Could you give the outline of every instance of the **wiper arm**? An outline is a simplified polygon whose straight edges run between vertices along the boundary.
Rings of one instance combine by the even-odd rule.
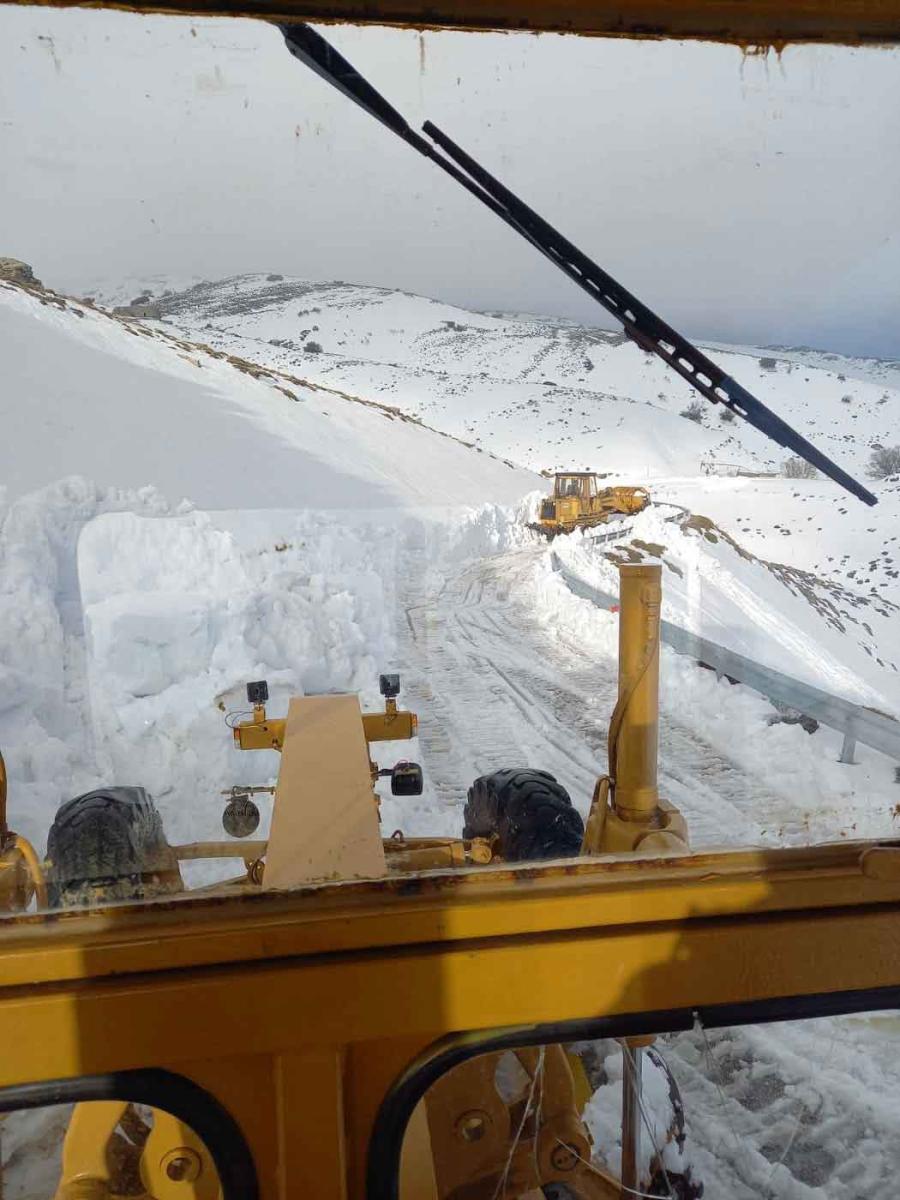
[[[439,153],[316,31],[304,23],[280,26],[290,52],[449,175],[534,246],[621,323],[628,337],[646,351],[654,353],[713,404],[721,403],[779,445],[801,457],[868,505],[877,504],[877,498],[742,386],[596,264],[428,120],[422,129],[444,153]]]

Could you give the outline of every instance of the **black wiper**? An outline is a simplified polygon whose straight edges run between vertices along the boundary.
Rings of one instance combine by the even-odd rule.
[[[458,182],[533,245],[622,324],[628,337],[643,349],[656,354],[707,399],[724,405],[778,444],[801,457],[870,506],[877,503],[877,498],[744,388],[597,265],[429,121],[422,128],[443,153],[410,127],[403,117],[316,31],[304,23],[280,26],[290,52]]]

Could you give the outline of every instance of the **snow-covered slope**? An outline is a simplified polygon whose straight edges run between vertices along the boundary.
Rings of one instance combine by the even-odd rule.
[[[719,543],[695,536],[684,542],[683,582],[670,575],[672,618],[738,651],[758,656],[787,655],[788,668],[817,684],[897,710],[900,651],[896,605],[900,602],[900,480],[873,484],[881,503],[868,509],[827,479],[786,479],[780,473],[786,454],[740,420],[722,421],[721,412],[704,403],[702,423],[680,416],[695,394],[661,362],[620,336],[546,318],[481,314],[388,290],[257,275],[197,284],[178,293],[158,279],[120,289],[114,300],[153,293],[166,321],[248,359],[384,398],[450,432],[534,467],[591,468],[630,484],[650,480],[653,500],[677,506],[721,528]],[[874,445],[894,445],[900,401],[898,364],[848,359],[802,348],[782,351],[716,346],[709,351],[724,367],[846,468],[863,476]],[[644,540],[668,542],[675,530],[672,525],[648,533]],[[690,613],[676,598],[679,589],[690,596]]]
[[[166,334],[50,294],[33,293],[12,284],[0,283],[0,359],[3,363],[4,435],[0,443],[0,477],[11,498],[75,472],[104,487],[156,486],[174,502],[186,498],[206,508],[382,507],[515,501],[539,482],[531,475],[429,429],[384,405],[260,370],[257,366],[212,354]]]
[[[277,276],[247,275],[170,293],[162,280],[97,293],[116,302],[152,291],[166,319],[215,346],[236,350],[251,359],[381,400],[534,469],[590,469],[643,480],[660,475],[699,475],[703,462],[765,471],[779,471],[786,453],[741,421],[727,422],[705,401],[701,424],[680,415],[697,395],[658,358],[644,353],[623,336],[552,318],[480,314],[403,293],[342,283],[316,283]],[[900,409],[900,374],[888,364],[863,363],[828,354],[718,346],[710,351],[722,367],[851,472],[863,472],[873,444],[890,442]]]

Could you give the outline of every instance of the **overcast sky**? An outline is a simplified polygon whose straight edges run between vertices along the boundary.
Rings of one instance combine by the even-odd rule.
[[[718,46],[553,36],[428,33],[337,27],[323,32],[416,125],[429,117],[647,303],[690,336],[764,344],[808,344],[857,354],[900,355],[900,50],[807,48],[761,58]],[[0,7],[0,253],[26,259],[48,285],[78,291],[97,279],[158,274],[215,278],[248,270],[395,286],[469,307],[553,313],[609,325],[602,311],[463,191],[287,54],[277,30],[263,23]]]

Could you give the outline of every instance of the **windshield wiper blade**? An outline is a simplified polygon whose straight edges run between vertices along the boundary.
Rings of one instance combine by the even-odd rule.
[[[875,505],[878,499],[627,290],[494,177],[431,122],[426,122],[422,130],[444,153],[437,152],[367,80],[316,31],[304,23],[280,26],[290,52],[452,177],[543,254],[623,325],[627,336],[647,352],[654,353],[709,401],[724,405],[782,447],[798,455],[868,505]]]

